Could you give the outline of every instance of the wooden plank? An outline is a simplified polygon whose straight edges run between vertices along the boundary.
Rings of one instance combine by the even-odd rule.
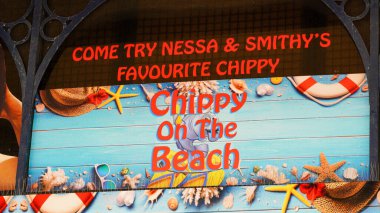
[[[283,78],[283,82],[278,85],[272,85],[270,82],[270,78],[258,78],[254,79],[244,79],[252,93],[248,93],[248,101],[253,101],[257,102],[264,101],[294,100],[307,100],[313,103],[318,106],[319,105],[306,98],[306,97],[298,92],[292,85],[287,78]],[[149,104],[146,100],[145,95],[141,89],[140,85],[125,85],[122,92],[125,93],[136,93],[140,95],[138,97],[125,99],[121,99],[121,102],[124,107],[128,107],[149,106]],[[266,96],[260,97],[256,95],[256,87],[264,83],[269,84],[273,86],[275,90],[274,95],[270,96]],[[346,75],[342,75],[335,81],[331,81],[330,79],[332,75],[326,75],[324,76],[314,76],[317,81],[323,83],[329,84],[336,83]],[[229,86],[229,80],[218,80],[220,88],[219,88],[218,92],[231,93]],[[342,103],[349,101],[351,98],[358,97],[368,97],[368,92],[363,92],[359,90]],[[156,86],[156,84],[144,84],[150,91],[155,92],[159,91]],[[167,90],[172,91],[174,87],[173,83],[162,83],[163,87]],[[113,102],[103,107],[105,110],[109,107],[116,108],[116,104]],[[110,90],[116,91],[119,86],[112,86]],[[159,104],[164,104],[163,99],[159,99]],[[44,109],[44,112],[48,112],[49,110]],[[282,96],[278,96],[279,93]]]
[[[279,172],[283,172],[291,182],[299,182],[296,178],[290,174],[290,171],[293,166],[297,167],[301,176],[303,170],[304,172],[303,165],[313,165],[317,166],[320,164],[319,159],[319,155],[317,152],[314,156],[304,157],[296,157],[284,159],[242,160],[240,165],[243,169],[243,175],[247,180],[247,182],[243,183],[240,173],[231,168],[225,170],[225,178],[230,177],[236,177],[240,180],[238,185],[244,185],[251,184],[250,178],[252,178],[251,174],[254,166],[258,166],[264,169],[268,165],[272,165],[279,168]],[[333,163],[344,160],[348,162],[340,168],[336,173],[342,178],[343,170],[350,167],[357,168],[359,176],[358,180],[367,180],[369,175],[369,159],[367,154],[362,156],[327,156],[329,163]],[[122,168],[126,167],[135,174],[145,174],[145,168],[152,174],[151,163],[132,164],[127,158],[126,160],[117,164],[110,164],[110,174],[106,179],[113,180],[119,188],[121,185],[122,177],[119,173]],[[108,163],[108,161],[102,162],[93,161],[90,165],[80,164],[82,165],[77,164],[72,166],[68,165],[50,165],[54,169],[59,168],[63,168],[68,176],[70,177],[70,181],[74,181],[75,179],[79,178],[79,174],[83,174],[84,170],[89,173],[86,175],[80,175],[86,182],[98,180],[97,179],[94,173],[94,165],[97,163]],[[43,171],[45,171],[46,167],[37,167],[30,164],[29,175],[29,183],[32,184],[38,180]],[[145,176],[141,180],[140,187],[146,187],[149,181]],[[312,182],[315,180],[316,176],[312,174],[312,178],[308,180]],[[287,163],[287,167],[283,167],[283,163]],[[115,174],[115,176],[111,176],[111,174]],[[268,180],[266,183],[269,184]]]
[[[338,156],[345,155],[368,155],[368,136],[362,137],[318,138],[292,139],[268,140],[233,141],[231,147],[240,151],[240,159],[247,159],[284,159],[294,157],[305,157],[318,155],[320,152],[324,152],[325,154]],[[153,147],[148,145],[127,145],[117,146],[100,147],[96,146],[90,147],[80,147],[64,148],[60,147],[45,149],[32,149],[31,154],[30,165],[33,167],[62,166],[89,165],[96,163],[106,162],[112,164],[118,164],[127,160],[131,164],[139,164],[152,162],[152,157]],[[217,149],[224,150],[225,142],[214,142],[209,144],[210,150]],[[178,149],[174,143],[164,145],[177,152]],[[44,159],[50,159],[46,162]]]
[[[324,117],[362,116],[369,116],[369,111],[368,98],[353,98],[349,101],[332,107],[322,107],[308,100],[271,101],[263,102],[247,102],[242,109],[235,113],[230,113],[231,105],[216,116],[222,121],[260,120],[273,119],[311,118]],[[151,112],[150,107],[144,107],[126,108],[123,114],[119,114],[116,108],[112,110],[102,109],[93,111],[78,117],[65,117],[50,113],[36,113],[33,125],[33,130],[50,130],[57,129],[80,128],[106,127],[115,126],[127,126],[138,125],[159,124],[166,120],[172,121],[173,117],[168,114],[167,115],[158,117]],[[297,110],[294,109],[297,105]]]
[[[341,118],[325,118],[303,119],[270,120],[258,121],[244,121],[238,122],[237,135],[233,140],[251,140],[268,139],[291,138],[304,138],[323,137],[346,136],[360,136],[369,134],[369,126],[368,117],[343,117]],[[152,126],[142,126],[97,128],[77,129],[46,131],[38,131],[33,133],[32,142],[32,149],[40,148],[93,146],[119,145],[132,144],[157,144],[156,132],[158,127],[156,124]],[[227,141],[225,137],[220,141]]]

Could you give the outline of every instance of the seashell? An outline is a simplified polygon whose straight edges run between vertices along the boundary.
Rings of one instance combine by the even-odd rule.
[[[56,171],[52,171],[50,167],[47,167],[47,171],[40,177],[40,182],[42,186],[42,191],[46,192],[51,190],[55,187],[60,186],[65,184],[69,178],[70,177],[65,176],[65,174],[64,170],[60,169],[59,169]]]
[[[257,95],[262,96],[267,95],[265,96],[269,96],[273,94],[274,90],[274,89],[271,85],[267,84],[260,84],[256,89],[256,91]]]
[[[85,180],[84,182],[83,178],[79,178],[77,179],[73,182],[70,185],[70,189],[75,190],[80,190],[84,188],[85,186]]]
[[[170,210],[174,211],[177,210],[178,206],[178,202],[177,198],[173,197],[172,197],[168,200],[167,204]]]
[[[367,92],[368,90],[368,84],[366,84],[362,86],[361,91],[363,92]]]
[[[133,190],[131,191],[127,191],[127,192],[124,198],[124,203],[127,207],[131,206],[134,202],[135,198],[135,192],[137,192]]]
[[[231,79],[230,82],[230,86],[229,86],[232,91],[238,94],[241,94],[245,92],[245,91],[249,91],[248,87],[245,81],[240,79]]]
[[[21,201],[20,204],[20,209],[25,212],[28,211],[28,203],[25,199]]]
[[[233,207],[234,198],[232,193],[230,193],[230,194],[226,196],[223,200],[223,206],[227,209],[229,209]]]
[[[380,190],[377,194],[377,201],[380,205]]]
[[[123,176],[128,174],[129,169],[125,167],[126,168],[123,168],[120,172],[121,175]]]
[[[36,112],[38,112],[39,113],[44,111],[45,107],[46,106],[42,103],[37,104],[35,106]]]
[[[37,190],[38,188],[38,182],[36,182],[32,184],[31,189],[33,190]]]
[[[291,174],[297,178],[298,176],[298,171],[297,167],[293,166],[290,171]]]
[[[163,89],[163,87],[161,83],[157,83],[157,88],[161,90]]]
[[[9,209],[8,207],[9,212],[14,212],[17,208],[18,202],[16,200],[12,200],[9,205]]]
[[[127,191],[120,191],[117,196],[116,198],[116,202],[117,206],[121,207],[121,206],[125,205],[124,203],[124,199],[127,193]]]
[[[353,180],[357,179],[359,175],[358,174],[357,170],[354,168],[348,168],[346,169],[345,169],[343,174],[344,178],[351,180]]]
[[[250,187],[246,187],[246,199],[247,203],[251,204],[252,203],[255,196],[255,192],[257,188],[257,186],[248,186]]]
[[[260,169],[260,167],[258,166],[254,166],[253,171],[255,173],[257,173]]]
[[[145,190],[144,193],[148,198],[144,206],[145,208],[146,206],[150,201],[152,207],[155,201],[156,203],[157,201],[159,197],[159,196],[163,194],[163,189],[155,189],[153,190]]]
[[[238,184],[238,179],[235,177],[230,177],[226,179],[226,182],[227,186],[234,186]]]
[[[150,178],[151,176],[147,169],[145,169],[145,174],[146,178]]]
[[[301,181],[305,181],[309,180],[311,176],[310,172],[306,171],[304,172],[303,172],[300,179]]]
[[[66,186],[65,184],[62,188],[63,191],[66,191],[68,188],[67,184]]]
[[[96,190],[96,185],[92,182],[88,182],[86,185],[87,190],[94,191],[92,190]]]

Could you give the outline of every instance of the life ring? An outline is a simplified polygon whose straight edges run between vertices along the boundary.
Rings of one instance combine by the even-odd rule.
[[[58,212],[63,213],[79,213],[83,211],[92,201],[96,195],[96,192],[84,192],[80,193],[56,194],[38,194],[26,195],[29,202],[32,208],[35,213],[54,213]]]
[[[0,196],[0,212],[3,212],[7,207],[10,201],[13,197],[14,196]]]
[[[325,84],[317,82],[312,76],[299,76],[287,77],[290,81],[297,90],[312,100],[324,106],[330,106],[335,105],[356,92],[366,81],[366,75],[362,73],[358,74],[347,74],[347,76],[340,81],[336,83],[332,84]],[[318,98],[325,99],[339,98],[338,100],[331,102],[325,102],[318,99]]]
[[[16,181],[17,166],[18,162],[18,158],[13,156],[6,155],[0,154],[0,188],[3,190],[14,190],[15,185]]]

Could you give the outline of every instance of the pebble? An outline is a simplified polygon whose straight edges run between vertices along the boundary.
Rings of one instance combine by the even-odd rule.
[[[247,181],[246,177],[245,179],[244,177],[242,180],[243,183],[246,183]]]
[[[136,90],[135,86],[134,88],[133,86],[132,90]]]
[[[72,173],[75,171],[71,170],[68,172]]]
[[[112,107],[110,106],[106,109],[111,110],[112,110]]]
[[[112,206],[111,205],[107,205],[106,207],[108,210],[112,210]]]
[[[297,206],[295,206],[294,209],[294,211],[298,212],[299,211],[299,207]]]
[[[360,163],[360,166],[365,166],[365,164],[364,163]]]
[[[285,163],[283,163],[282,166],[283,168],[287,168],[287,164]]]
[[[114,177],[117,175],[115,174],[110,175],[113,177]]]
[[[83,171],[83,175],[85,175],[89,173],[87,171]]]

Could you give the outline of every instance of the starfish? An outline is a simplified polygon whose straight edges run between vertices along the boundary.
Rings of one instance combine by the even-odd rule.
[[[341,167],[347,162],[345,161],[341,161],[331,165],[328,162],[324,153],[320,153],[320,166],[317,166],[305,165],[304,168],[319,175],[315,182],[322,182],[327,179],[333,180],[336,181],[344,181],[334,172],[337,170]]]
[[[240,160],[237,168],[230,172],[231,175],[237,171],[239,172],[242,177],[244,177],[244,175],[242,171],[242,169],[248,169],[248,167],[240,167],[241,160]],[[230,161],[231,163],[231,160]]]
[[[298,184],[289,184],[285,185],[280,185],[270,186],[265,188],[266,191],[277,192],[286,192],[285,198],[282,207],[282,213],[285,213],[287,209],[291,196],[292,195],[293,195],[298,198],[301,202],[305,204],[306,206],[311,207],[311,205],[309,201],[299,193],[296,189],[298,186]]]
[[[124,113],[123,112],[123,109],[120,100],[121,98],[125,98],[134,97],[138,96],[138,94],[120,94],[123,88],[122,84],[121,86],[119,86],[116,92],[117,93],[112,92],[109,90],[105,88],[100,88],[104,90],[105,90],[106,93],[111,96],[110,98],[103,102],[99,105],[98,104],[97,108],[100,108],[104,106],[113,101],[115,101],[120,114]]]

